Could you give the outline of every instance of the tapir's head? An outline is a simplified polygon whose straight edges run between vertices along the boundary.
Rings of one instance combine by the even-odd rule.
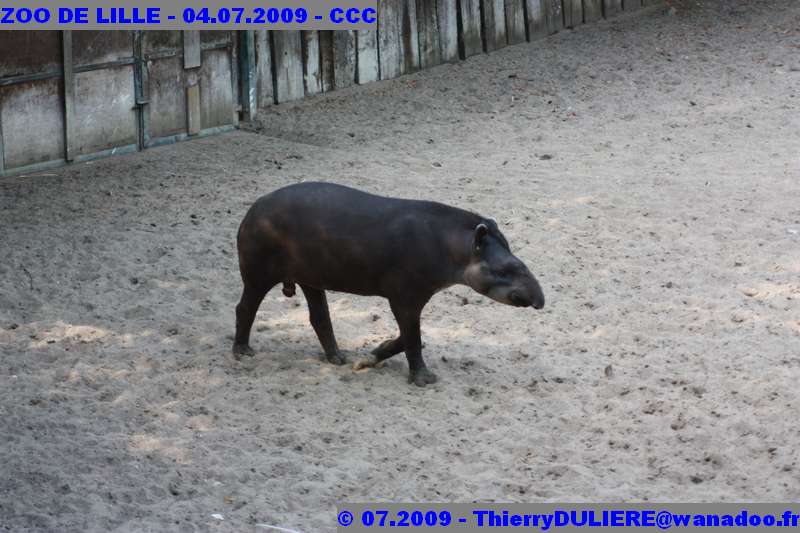
[[[464,281],[476,291],[503,304],[540,309],[544,307],[544,295],[538,282],[526,265],[511,253],[508,243],[493,220],[487,220],[478,224],[473,231],[470,260],[464,272]]]

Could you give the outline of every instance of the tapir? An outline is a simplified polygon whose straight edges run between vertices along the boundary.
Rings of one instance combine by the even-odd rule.
[[[373,366],[401,352],[405,352],[409,368],[409,382],[421,387],[436,382],[437,378],[427,367],[423,359],[420,326],[421,311],[435,293],[456,284],[463,284],[498,302],[518,307],[543,308],[545,301],[540,284],[523,262],[513,255],[507,241],[493,219],[437,202],[383,197],[332,183],[304,182],[281,188],[259,198],[247,212],[238,230],[237,242],[240,271],[244,286],[240,301],[236,307],[236,327],[233,351],[236,358],[255,355],[249,343],[251,328],[260,303],[271,288],[282,283],[285,296],[293,296],[298,284],[307,300],[311,324],[329,362],[340,365],[346,362],[337,344],[331,322],[325,291],[336,291],[367,296],[380,296],[387,299],[399,327],[399,336],[382,343],[371,352],[371,356],[356,363],[355,368]]]

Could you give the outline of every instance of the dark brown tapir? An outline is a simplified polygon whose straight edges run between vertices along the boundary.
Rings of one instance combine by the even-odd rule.
[[[238,232],[238,254],[244,290],[236,310],[236,330],[233,352],[236,357],[255,354],[248,341],[258,307],[266,294],[276,284],[282,283],[284,295],[293,296],[298,283],[307,299],[311,322],[329,362],[340,365],[345,363],[334,336],[325,294],[326,290],[387,298],[399,326],[399,337],[381,343],[369,358],[356,363],[356,367],[372,366],[405,350],[410,370],[409,381],[421,386],[436,382],[436,377],[426,366],[421,354],[420,315],[423,308],[435,293],[454,284],[463,284],[503,304],[540,309],[544,306],[544,296],[539,284],[526,266],[511,253],[508,243],[494,221],[467,211],[434,202],[381,197],[336,184],[307,182],[281,188],[258,199],[245,215]]]

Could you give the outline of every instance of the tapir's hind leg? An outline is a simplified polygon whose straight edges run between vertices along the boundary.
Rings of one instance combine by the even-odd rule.
[[[310,321],[324,350],[327,360],[332,363],[340,366],[346,362],[344,357],[340,352],[334,334],[330,318],[325,292],[322,290],[303,285],[300,286],[306,298],[308,304]]]
[[[243,225],[239,232],[237,245],[239,254],[239,267],[244,287],[240,301],[236,307],[236,329],[233,350],[234,356],[238,359],[243,355],[253,356],[255,352],[249,345],[249,341],[252,325],[259,307],[265,296],[270,289],[282,280],[281,269],[277,259],[279,257],[277,248],[260,245],[257,237],[247,233],[248,227]]]
[[[267,293],[278,281],[260,280],[256,281],[245,279],[243,292],[239,303],[236,307],[236,330],[233,351],[234,356],[239,360],[242,355],[253,356],[255,353],[249,344],[249,339],[251,330],[256,314],[261,303]]]

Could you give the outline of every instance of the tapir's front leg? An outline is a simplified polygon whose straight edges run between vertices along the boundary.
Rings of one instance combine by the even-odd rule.
[[[421,387],[436,382],[437,378],[427,367],[422,357],[421,348],[420,316],[424,304],[393,300],[389,302],[399,326],[400,334],[409,365],[409,382]]]
[[[404,347],[401,336],[382,342],[379,346],[372,350],[370,355],[355,362],[353,366],[354,371],[369,367],[375,367],[384,361],[404,351]]]

